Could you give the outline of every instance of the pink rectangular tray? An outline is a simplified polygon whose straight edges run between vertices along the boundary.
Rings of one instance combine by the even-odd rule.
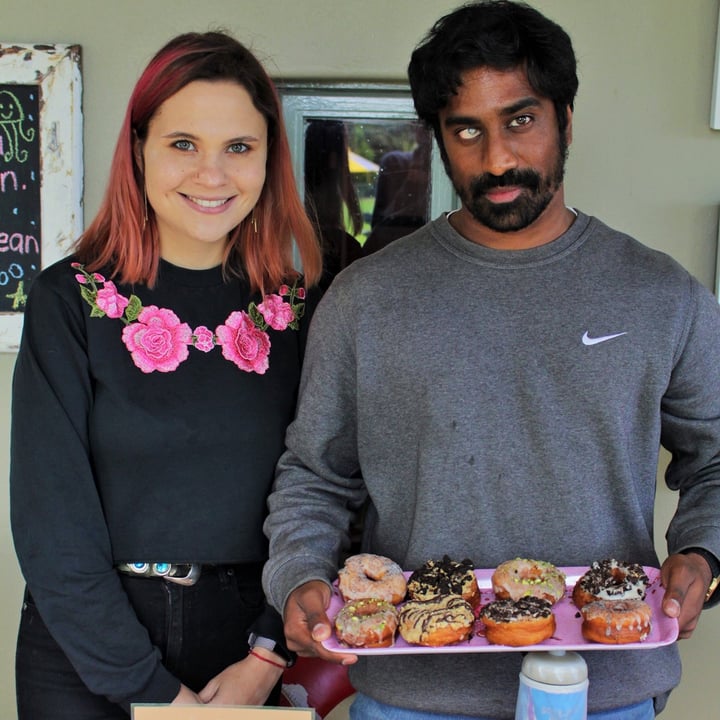
[[[322,643],[328,650],[359,655],[425,654],[436,653],[502,652],[540,650],[609,650],[650,649],[670,644],[676,640],[678,635],[678,624],[677,619],[667,617],[660,608],[664,592],[660,584],[660,572],[657,568],[643,567],[651,582],[645,598],[652,610],[652,627],[649,636],[642,642],[616,645],[588,642],[581,635],[581,617],[570,597],[576,581],[589,568],[585,567],[561,567],[566,576],[566,595],[552,608],[556,618],[556,631],[553,637],[537,645],[516,647],[489,644],[482,633],[484,625],[478,620],[471,640],[453,645],[438,647],[427,647],[407,644],[398,633],[393,646],[382,648],[350,648],[340,643],[334,635]],[[491,583],[492,569],[476,569],[475,573],[481,593],[481,607],[495,599]],[[343,601],[335,586],[328,611],[328,616],[332,621],[343,606]],[[406,571],[408,578],[411,573]]]

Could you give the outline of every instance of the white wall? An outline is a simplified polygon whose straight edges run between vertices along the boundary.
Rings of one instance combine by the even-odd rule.
[[[714,281],[720,189],[720,132],[708,128],[719,0],[537,0],[533,4],[561,23],[572,36],[579,59],[581,80],[566,187],[569,202],[675,257],[710,288]],[[151,55],[170,37],[182,31],[225,27],[256,51],[276,77],[321,79],[403,80],[411,48],[440,15],[461,3],[444,0],[234,0],[35,0],[31,3],[3,0],[0,10],[0,42],[62,42],[82,45],[84,81],[86,220],[98,207],[115,139],[133,82]],[[703,618],[694,638],[680,643],[685,665],[683,681],[663,717],[673,719],[715,720],[717,716],[712,683],[707,683],[707,668],[717,666],[720,641],[720,613],[714,611]],[[7,491],[0,493],[0,719],[15,718],[13,667],[14,645],[22,588],[8,528]],[[6,484],[8,460],[9,396],[14,355],[0,353],[0,484]],[[660,553],[664,555],[663,532],[675,504],[675,495],[659,487],[657,531]]]

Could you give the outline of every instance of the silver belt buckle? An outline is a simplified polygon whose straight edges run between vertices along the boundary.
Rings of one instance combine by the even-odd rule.
[[[170,563],[123,563],[117,567],[122,572],[127,574],[145,577],[158,577],[177,584],[188,586],[194,585],[200,577],[202,570],[201,564],[197,563],[184,563],[180,564]]]

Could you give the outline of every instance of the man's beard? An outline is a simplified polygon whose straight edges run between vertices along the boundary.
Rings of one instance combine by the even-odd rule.
[[[467,186],[459,186],[449,173],[454,186],[463,205],[479,223],[497,232],[514,232],[524,229],[537,220],[549,204],[563,181],[565,164],[567,153],[567,143],[561,137],[556,163],[551,172],[545,176],[530,168],[509,170],[500,177],[487,173],[473,178]],[[516,199],[505,203],[493,203],[484,195],[491,189],[513,186],[524,190]]]

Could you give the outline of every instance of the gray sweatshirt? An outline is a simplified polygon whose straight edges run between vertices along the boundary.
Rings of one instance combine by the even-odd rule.
[[[567,566],[585,565],[608,556],[658,567],[653,540],[653,512],[660,443],[673,454],[665,481],[679,493],[678,509],[666,534],[670,553],[698,545],[720,556],[720,308],[712,295],[673,260],[581,213],[568,231],[550,244],[524,251],[496,251],[465,240],[443,217],[348,268],[336,280],[320,304],[311,326],[296,421],[289,428],[265,527],[271,546],[263,581],[271,602],[281,611],[291,590],[311,579],[335,580],[340,556],[347,547],[349,518],[369,494],[370,504],[364,526],[363,549],[391,557],[408,571],[445,554],[486,569],[519,555]],[[349,673],[355,688],[383,702],[426,711],[513,718],[521,652],[362,657]],[[658,708],[681,675],[676,645],[649,650],[585,651],[590,676],[589,711],[594,712],[657,697]]]

